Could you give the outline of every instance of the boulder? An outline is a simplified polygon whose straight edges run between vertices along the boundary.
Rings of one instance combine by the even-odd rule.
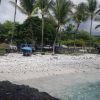
[[[44,92],[39,92],[38,89],[32,88],[28,87],[30,86],[20,85],[12,84],[11,82],[7,81],[4,81],[0,82],[0,100],[61,100],[56,98],[55,98],[49,95],[48,93]]]

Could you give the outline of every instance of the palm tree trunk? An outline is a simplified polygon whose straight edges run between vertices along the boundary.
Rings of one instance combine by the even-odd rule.
[[[53,54],[55,54],[55,47],[57,39],[57,37],[59,30],[59,26],[58,24],[57,32],[54,40],[53,47]]]
[[[42,34],[41,47],[41,52],[43,52],[44,39],[44,16],[42,12]]]
[[[55,54],[55,48],[57,37],[57,32],[56,34],[53,45],[53,54]]]
[[[31,42],[33,48],[35,45],[34,34],[32,26],[32,20],[31,19],[32,17],[30,13],[28,16],[28,18],[30,21],[30,32],[32,36],[31,40],[32,38]]]
[[[75,53],[76,45],[76,35],[78,31],[80,24],[79,22],[77,25],[77,26],[76,30],[74,34],[74,51]]]
[[[14,17],[14,21],[13,32],[11,38],[11,44],[13,44],[13,34],[15,30],[15,26],[16,16],[17,8],[15,4],[15,8]],[[17,4],[17,0],[15,0],[16,5]]]
[[[34,47],[35,46],[34,35],[32,27],[32,23],[30,21],[30,29],[32,37],[32,47]]]
[[[89,52],[91,52],[91,45],[92,47],[91,43],[92,45],[91,41],[92,42],[91,38],[92,34],[92,29],[93,19],[93,15],[91,13],[91,20],[90,31],[90,45]]]

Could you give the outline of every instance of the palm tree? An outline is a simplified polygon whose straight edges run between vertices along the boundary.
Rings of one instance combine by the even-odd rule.
[[[20,6],[16,4],[18,3],[11,1],[10,2],[11,4],[15,6],[15,8],[17,8],[24,14],[28,17],[29,20],[32,16],[34,11],[34,9],[35,9],[33,4],[35,3],[35,0],[20,0]],[[33,43],[33,32],[31,22],[30,23],[30,31],[32,34],[32,45]],[[16,14],[15,13],[15,15],[16,15]]]
[[[57,25],[57,31],[54,42],[53,47],[53,54],[55,54],[55,46],[57,39],[58,33],[61,25],[67,24],[65,23],[68,21],[69,17],[69,13],[71,12],[72,2],[69,0],[57,0],[53,2],[51,8],[53,12],[53,16],[52,17],[55,21]]]
[[[73,19],[77,25],[74,35],[74,51],[75,49],[75,44],[76,38],[76,34],[78,31],[79,27],[82,22],[86,21],[89,15],[88,12],[87,5],[84,3],[80,3],[80,5],[79,3],[77,7],[76,5],[75,11],[73,15]]]
[[[42,22],[42,33],[41,46],[41,51],[43,51],[43,47],[44,43],[43,44],[44,40],[44,18],[46,14],[47,16],[49,6],[51,5],[52,0],[36,0],[36,6],[41,10]]]
[[[14,33],[15,28],[16,16],[16,5],[15,7],[14,18],[14,22],[13,31]],[[13,34],[12,32],[11,40],[11,44],[13,44]],[[15,0],[15,4],[17,5],[17,0]]]
[[[91,41],[92,29],[93,19],[95,15],[95,12],[97,8],[97,0],[87,0],[88,4],[88,9],[90,16],[91,23],[90,28],[90,48],[91,46]],[[91,51],[91,48],[90,49]]]
[[[15,3],[17,2],[10,1],[10,2],[12,5],[17,7],[21,12],[27,16],[28,16],[29,19],[31,16],[32,16],[34,8],[33,4],[35,3],[35,0],[20,0],[20,6]]]

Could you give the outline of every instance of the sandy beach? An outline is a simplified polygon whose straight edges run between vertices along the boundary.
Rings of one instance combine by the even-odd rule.
[[[66,86],[69,86],[74,83],[74,84],[77,83],[91,82],[100,81],[100,55],[94,54],[85,54],[76,56],[74,55],[44,55],[36,54],[38,55],[33,55],[30,57],[25,57],[21,55],[23,54],[12,54],[14,53],[4,56],[0,56],[0,80],[8,80],[15,83],[20,84],[24,84],[29,85],[32,87],[38,88],[40,91],[44,91],[56,97],[59,97],[58,92],[63,88]]]
[[[48,55],[44,55],[36,54],[38,55],[33,55],[30,57],[25,57],[21,55],[23,54],[9,54],[6,56],[0,56],[0,80],[15,80],[13,81],[25,80],[29,79],[45,77],[49,76],[53,76],[61,74],[75,73],[96,71],[100,71],[100,55],[90,54],[86,54],[77,56],[65,55],[54,55],[56,56]]]

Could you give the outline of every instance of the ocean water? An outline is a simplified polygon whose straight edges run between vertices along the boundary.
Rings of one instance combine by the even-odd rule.
[[[72,74],[68,74],[53,76],[42,78],[37,79],[23,80],[16,83],[21,84],[23,84],[28,85],[32,87],[34,87],[38,89],[40,90],[38,91],[43,91],[48,93],[53,96],[61,99],[62,100],[100,100],[100,72],[94,71],[95,72],[90,71],[92,72],[78,73]]]
[[[100,100],[100,82],[95,82],[97,83],[90,83],[80,84],[74,85],[70,87],[65,88],[65,89],[60,92],[59,97],[63,100]]]

